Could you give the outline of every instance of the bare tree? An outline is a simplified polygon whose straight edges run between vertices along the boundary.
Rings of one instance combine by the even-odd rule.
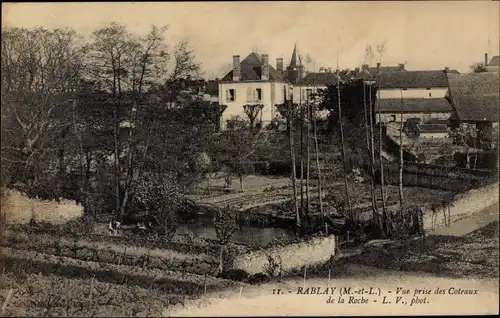
[[[341,141],[341,149],[343,161],[344,178],[344,182],[346,199],[348,206],[349,216],[352,220],[354,217],[352,209],[352,205],[350,195],[347,177],[348,174],[347,169],[347,161],[345,148],[344,135],[342,118],[341,93],[340,84],[341,86],[341,80],[340,75],[341,74],[337,73],[337,91],[338,99],[337,97],[338,105],[338,110],[339,126]]]
[[[247,104],[243,106],[245,114],[248,116],[250,123],[250,129],[252,132],[255,126],[255,122],[258,116],[262,113],[262,109],[264,108],[264,105],[260,104]]]
[[[318,192],[320,209],[320,213],[322,220],[325,225],[325,233],[328,234],[327,232],[327,228],[324,211],[323,207],[322,190],[322,174],[320,165],[319,160],[319,148],[318,143],[317,126],[316,119],[317,115],[316,111],[316,103],[313,103],[312,108],[312,112],[313,136],[315,145],[316,161],[317,170],[318,176]]]
[[[383,126],[381,118],[380,105],[380,90],[378,90],[378,95],[377,102],[378,106],[377,111],[378,109],[379,129],[379,157],[380,171],[381,193],[383,213],[382,215],[383,219],[382,222],[383,226],[382,231],[386,236],[388,232],[388,218],[386,204],[386,200],[384,180],[384,173],[383,156],[382,151],[383,153],[383,135],[382,126]],[[377,51],[379,55],[379,63],[382,63],[382,57],[386,50],[385,46],[385,42],[377,45]],[[381,84],[379,77],[379,88]]]
[[[186,39],[182,39],[176,46],[173,54],[174,64],[173,70],[170,76],[170,81],[175,81],[179,79],[188,78],[195,78],[201,76],[201,66],[196,60],[194,51],[189,48],[189,41]]]
[[[374,221],[380,229],[380,223],[375,191],[375,170],[374,147],[374,136],[373,125],[372,92],[372,85],[370,81],[368,91],[369,97],[368,104],[366,98],[366,84],[367,83],[363,82],[363,98],[365,114],[365,123],[367,142],[367,149],[370,153],[370,158],[371,180],[370,180],[372,204],[373,214]],[[374,56],[371,46],[367,46],[365,52],[365,64],[368,60],[370,63]]]
[[[295,210],[296,220],[296,228],[298,234],[301,230],[301,218],[297,201],[297,190],[296,179],[297,181],[296,172],[296,162],[295,153],[294,140],[293,136],[294,134],[293,125],[295,109],[293,102],[293,100],[289,100],[289,107],[287,112],[288,117],[289,129],[289,135],[290,149],[292,169],[292,176],[293,198]]]
[[[138,114],[144,114],[142,110],[144,93],[160,81],[166,77],[169,55],[163,37],[168,27],[160,27],[152,26],[150,32],[144,36],[139,36],[129,33],[125,26],[114,23],[95,31],[90,45],[91,51],[89,62],[94,66],[90,75],[95,80],[110,91],[114,99],[114,139],[115,143],[114,152],[115,182],[116,210],[119,218],[123,218],[128,201],[133,180],[140,174],[140,167],[136,165],[134,174],[134,166],[133,161],[137,149],[135,132],[139,131],[134,126],[141,124],[141,119]],[[132,126],[128,131],[125,160],[123,164],[125,179],[122,184],[122,164],[120,160],[122,150],[120,139],[120,124],[125,121]],[[145,157],[149,147],[147,139],[142,148],[143,153],[142,157]],[[124,192],[122,200],[120,194],[121,187]],[[127,109],[124,113],[123,108]]]
[[[400,209],[400,222],[404,222],[403,214],[404,209],[403,202],[404,204],[403,197],[403,166],[404,162],[403,155],[403,123],[404,125],[403,118],[404,101],[403,94],[403,89],[400,89],[401,98],[400,119],[400,128],[399,139],[400,145],[399,154],[400,158],[399,173],[399,187]]]
[[[2,80],[2,94],[1,98],[2,120],[2,169],[21,165],[25,172],[31,172],[36,183],[41,168],[40,160],[49,154],[48,147],[52,137],[58,135],[62,129],[67,131],[70,127],[68,123],[63,120],[67,103],[79,86],[83,66],[82,57],[85,48],[81,45],[81,37],[74,31],[70,29],[48,30],[44,28],[38,28],[30,30],[23,28],[7,28],[2,31],[2,50],[1,54]]]
[[[282,116],[287,119],[287,128],[289,135],[289,147],[291,163],[291,176],[293,192],[293,200],[296,219],[296,226],[297,234],[301,233],[300,232],[301,226],[301,218],[297,198],[298,193],[297,188],[296,164],[296,160],[294,140],[294,136],[295,132],[293,123],[296,117],[296,111],[299,105],[293,103],[293,94],[292,99],[286,100],[282,105],[275,105]]]

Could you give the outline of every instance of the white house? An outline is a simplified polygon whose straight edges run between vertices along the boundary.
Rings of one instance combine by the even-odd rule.
[[[247,120],[247,116],[244,111],[244,105],[251,104],[259,104],[263,105],[262,112],[256,117],[264,126],[272,120],[276,116],[277,110],[275,105],[284,103],[289,93],[288,91],[289,87],[283,71],[283,58],[276,58],[276,69],[269,64],[269,58],[267,54],[260,55],[252,51],[244,60],[240,62],[240,55],[233,56],[233,69],[223,77],[219,83],[219,103],[226,106],[225,110],[222,114],[221,123],[221,127],[224,128],[228,120],[235,116],[239,116]]]
[[[493,56],[489,62],[488,61],[488,56],[489,55],[485,54],[485,65],[487,72],[491,72],[498,73],[500,72],[500,56]]]
[[[433,120],[448,120],[453,113],[453,109],[447,98],[449,94],[449,88],[447,70],[437,70],[433,71],[416,71],[394,72],[384,72],[379,75],[379,85],[378,100],[375,107],[375,111],[381,115],[381,122],[400,122],[401,118],[401,108],[403,115],[403,123],[409,118],[419,118],[423,124],[427,123]],[[379,117],[377,113],[375,121],[379,122]]]

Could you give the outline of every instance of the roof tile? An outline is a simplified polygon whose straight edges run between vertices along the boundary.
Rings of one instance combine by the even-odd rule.
[[[500,98],[500,75],[496,73],[472,73],[449,78],[450,92],[451,100],[456,110],[460,120],[469,121],[491,121],[498,122]]]
[[[252,52],[241,62],[241,81],[252,81],[261,80],[261,67],[263,64],[262,60],[259,54]],[[275,69],[269,64],[269,81],[283,81],[284,79],[282,74]],[[233,80],[233,69],[223,77],[221,81],[226,82]]]
[[[380,75],[380,85],[379,83],[381,89],[388,88],[420,88],[443,87],[448,87],[448,78],[446,72],[443,70],[435,70],[433,71],[417,71],[395,72],[382,72]]]
[[[403,105],[403,112],[408,113],[446,112],[452,113],[453,109],[449,102],[444,98],[427,98],[425,99],[405,99]],[[376,110],[380,109],[381,112],[392,113],[397,113],[401,111],[401,99],[380,99],[377,103]]]

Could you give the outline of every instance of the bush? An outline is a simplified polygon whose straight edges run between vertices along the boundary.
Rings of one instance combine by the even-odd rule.
[[[147,216],[153,220],[152,228],[155,233],[163,238],[169,239],[174,235],[177,228],[177,211],[182,202],[181,191],[176,181],[172,175],[167,175],[162,178],[154,176],[147,176],[143,175],[136,183],[134,187],[135,199],[145,207]]]

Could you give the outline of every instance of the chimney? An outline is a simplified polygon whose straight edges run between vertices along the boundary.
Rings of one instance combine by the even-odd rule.
[[[241,73],[240,56],[238,55],[234,55],[233,58],[233,81],[240,81],[241,79]]]
[[[488,55],[486,52],[485,55],[484,66],[487,66],[488,64]]]
[[[283,72],[283,64],[284,66],[283,58],[277,58],[276,61],[276,68],[278,72]]]
[[[368,64],[363,64],[362,66],[362,70],[368,70],[369,66]]]
[[[405,68],[405,64],[401,63],[399,63],[399,70],[404,70]]]
[[[355,75],[358,75],[359,73],[359,67],[356,67],[354,70]]]
[[[381,72],[380,71],[380,69],[381,63],[377,63],[377,73]]]
[[[449,73],[449,67],[445,67],[445,73]]]
[[[269,61],[268,54],[262,54],[262,60],[263,64],[261,68],[261,80],[267,81],[268,79],[269,81]]]

